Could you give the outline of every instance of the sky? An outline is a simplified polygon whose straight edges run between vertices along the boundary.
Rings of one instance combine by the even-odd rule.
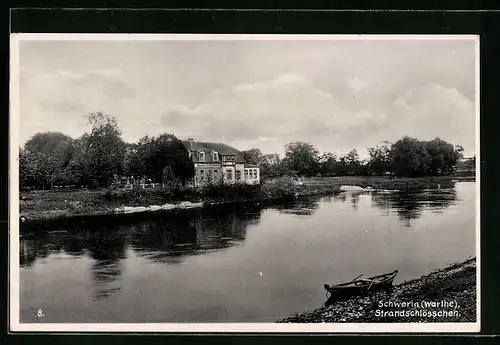
[[[366,156],[366,149],[386,140],[393,142],[406,134],[425,141],[437,137],[464,147],[466,156],[475,155],[475,41],[470,39],[409,39],[387,40],[359,39],[341,40],[333,38],[329,40],[196,40],[46,41],[21,40],[19,44],[19,83],[20,145],[37,132],[56,131],[65,133],[75,138],[90,130],[84,114],[99,110],[115,116],[125,141],[133,142],[145,135],[173,134],[182,139],[222,142],[241,150],[258,148],[264,153],[284,153],[284,146],[294,140],[312,143],[319,151],[341,154],[357,149],[361,157]]]

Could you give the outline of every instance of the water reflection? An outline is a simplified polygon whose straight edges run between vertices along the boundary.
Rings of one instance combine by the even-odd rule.
[[[177,214],[165,217],[151,219],[147,222],[132,224],[127,226],[130,236],[130,245],[138,255],[146,258],[155,262],[174,264],[179,263],[183,257],[202,254],[234,246],[245,239],[247,227],[252,224],[258,223],[262,210],[249,207],[228,213],[220,212],[216,210],[201,212],[195,217],[191,214]]]
[[[94,292],[94,299],[100,299],[105,298],[120,290],[120,286],[119,282],[123,272],[123,260],[126,259],[126,237],[123,231],[121,231],[115,226],[108,226],[100,231],[92,232],[87,244],[89,255],[95,261],[92,265],[92,272]]]
[[[292,215],[301,216],[309,216],[313,215],[318,208],[319,208],[321,197],[307,197],[309,198],[304,198],[285,203],[281,205],[273,206],[272,209],[278,210],[280,214]]]
[[[351,196],[351,203],[353,208],[356,209],[357,209],[359,202],[359,193],[352,193]]]
[[[20,267],[30,267],[36,261],[37,257],[42,258],[48,256],[48,251],[46,247],[40,247],[38,242],[21,237],[20,242]],[[44,249],[44,252],[41,252],[40,249]]]
[[[20,267],[30,267],[36,262],[44,263],[41,259],[62,253],[76,258],[86,256],[93,260],[91,266],[93,293],[93,299],[103,299],[120,290],[120,280],[124,273],[123,261],[127,258],[127,251],[129,247],[139,256],[158,263],[175,264],[180,263],[183,257],[202,254],[227,248],[236,245],[245,239],[248,226],[259,222],[262,209],[249,206],[242,208],[234,209],[230,212],[218,209],[201,211],[195,214],[187,213],[152,215],[146,219],[128,223],[98,222],[94,223],[78,222],[71,226],[65,225],[64,229],[53,225],[50,232],[38,227],[29,229],[25,227],[24,232],[20,239]]]
[[[441,212],[448,207],[455,204],[457,200],[457,194],[455,188],[447,189],[429,189],[418,191],[373,192],[371,196],[372,205],[377,207],[384,211],[385,214],[389,214],[391,210],[395,210],[405,227],[411,227],[411,221],[419,218],[424,210],[437,213]]]

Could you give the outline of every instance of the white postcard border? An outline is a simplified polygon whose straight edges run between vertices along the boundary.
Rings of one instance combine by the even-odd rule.
[[[101,332],[107,333],[114,332],[125,333],[136,332],[203,333],[474,333],[480,331],[480,296],[480,217],[481,213],[480,202],[480,132],[479,61],[480,43],[478,35],[310,35],[241,34],[239,35],[227,34],[54,34],[11,34],[10,79],[9,177],[9,302],[10,332],[60,332],[64,333]],[[477,306],[475,323],[334,323],[312,324],[260,323],[166,323],[162,324],[112,323],[20,323],[19,230],[19,169],[18,165],[19,141],[19,42],[26,41],[61,41],[65,40],[78,41],[90,40],[119,41],[141,40],[150,41],[176,40],[180,41],[191,40],[476,40],[476,99],[476,232]]]

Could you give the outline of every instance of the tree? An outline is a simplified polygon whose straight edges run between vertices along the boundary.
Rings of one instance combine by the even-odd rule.
[[[359,156],[356,149],[352,149],[345,157],[345,162],[348,174],[351,175],[360,175],[361,169],[361,163],[359,160]]]
[[[391,152],[392,150],[391,159],[391,170],[398,176],[411,177],[424,176],[429,173],[429,166],[431,162],[431,158],[427,151],[424,143],[416,139],[405,136],[392,145]]]
[[[462,157],[463,159],[463,147],[459,145],[454,145],[443,140],[439,138],[436,138],[430,141],[424,142],[427,151],[431,159],[429,166],[429,174],[434,175],[449,174],[453,172],[457,164]]]
[[[62,184],[67,185],[72,185],[81,186],[90,184],[93,176],[87,153],[87,149],[89,146],[89,134],[85,134],[73,141],[70,161],[63,171],[63,179]]]
[[[391,144],[385,140],[374,148],[369,148],[368,151],[370,157],[368,163],[369,170],[376,175],[382,175],[387,172],[390,168],[391,158]]]
[[[42,132],[34,135],[25,143],[24,150],[20,150],[20,160],[22,159],[23,166],[20,177],[23,183],[29,183],[38,188],[49,189],[63,177],[63,171],[70,161],[73,142],[72,138],[65,134],[57,132]],[[21,176],[25,174],[31,175],[29,176]]]
[[[359,175],[362,176],[370,176],[372,175],[372,171],[370,167],[370,164],[368,159],[364,159],[364,160],[360,162],[360,168]]]
[[[43,167],[38,163],[41,161],[39,157],[40,153],[32,153],[26,150],[20,149],[19,154],[19,178],[20,188],[24,190],[30,188],[44,188],[45,177]]]
[[[137,149],[139,160],[141,160],[147,176],[155,181],[169,182],[175,179],[184,184],[186,180],[194,176],[194,165],[182,141],[171,134],[163,134],[158,137],[145,137],[140,140]]]
[[[91,172],[91,179],[99,186],[104,186],[109,187],[115,175],[121,174],[122,170],[122,165],[125,155],[125,144],[121,138],[121,132],[117,124],[116,118],[110,115],[99,112],[87,114],[89,124],[93,127],[88,138],[88,145],[85,153],[88,170]]]
[[[290,171],[285,161],[281,159],[277,153],[269,154],[263,155],[260,166],[260,172],[261,176],[265,177],[274,178],[282,176],[289,175]]]
[[[245,163],[250,164],[260,165],[262,163],[263,159],[263,155],[260,149],[254,148],[251,149],[246,151],[244,151],[243,150]]]
[[[125,154],[123,164],[123,172],[128,175],[138,176],[142,176],[146,175],[145,156],[145,152],[146,148],[142,142],[141,144],[141,140],[147,141],[149,140],[148,136],[140,139],[138,143],[126,143]]]
[[[286,163],[290,170],[294,171],[296,174],[304,176],[311,176],[316,175],[319,171],[319,161],[318,152],[314,146],[308,143],[298,141],[288,144],[285,147],[285,159]]]
[[[332,176],[338,174],[339,170],[339,167],[336,155],[332,153],[323,153],[319,159],[320,169],[322,175],[327,176]]]
[[[465,159],[464,165],[466,169],[473,170],[477,169],[476,168],[476,155],[475,155],[471,158],[469,158]]]

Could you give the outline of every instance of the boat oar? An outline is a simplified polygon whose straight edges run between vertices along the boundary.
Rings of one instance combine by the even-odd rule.
[[[368,293],[374,282],[375,281],[372,281],[369,286],[368,289],[367,289],[365,294]]]
[[[364,274],[361,274],[357,276],[357,277],[350,281],[344,284],[348,284],[353,282],[362,276]],[[324,283],[325,287],[329,285],[325,284]]]
[[[348,283],[354,282],[356,280],[362,276],[364,274],[361,274],[359,275],[355,278],[349,282]]]

